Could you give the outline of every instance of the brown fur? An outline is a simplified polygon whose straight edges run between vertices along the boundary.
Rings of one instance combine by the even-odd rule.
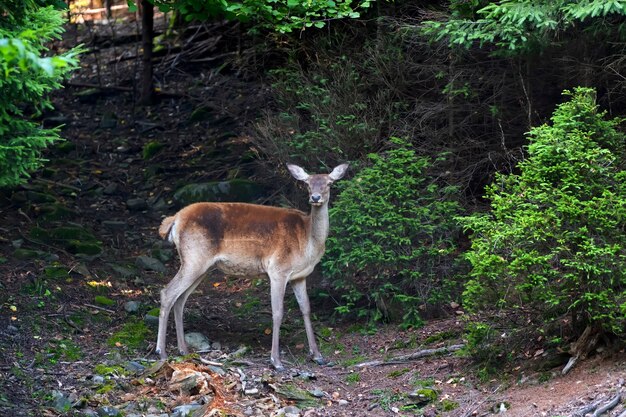
[[[164,219],[161,224],[158,232],[159,234],[162,239],[166,239],[169,234],[170,231],[172,226],[175,219],[175,216],[169,216]]]

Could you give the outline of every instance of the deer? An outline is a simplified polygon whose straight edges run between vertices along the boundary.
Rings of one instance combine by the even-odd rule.
[[[331,185],[345,175],[349,165],[344,163],[335,167],[329,174],[309,174],[298,165],[286,164],[292,177],[307,184],[311,209],[309,214],[293,209],[245,203],[227,203],[205,202],[191,204],[163,220],[159,229],[160,236],[176,245],[180,260],[180,268],[171,281],[160,292],[160,308],[156,352],[163,359],[167,359],[166,346],[166,334],[169,315],[173,307],[178,349],[182,355],[188,354],[183,327],[183,312],[186,301],[200,283],[207,272],[217,269],[227,275],[240,276],[256,276],[265,274],[269,277],[272,315],[272,342],[270,360],[277,372],[285,369],[280,359],[279,337],[284,311],[284,299],[287,283],[290,283],[302,314],[311,359],[319,365],[327,364],[317,346],[310,316],[311,309],[306,286],[306,279],[323,256],[329,231],[329,217],[328,208]]]

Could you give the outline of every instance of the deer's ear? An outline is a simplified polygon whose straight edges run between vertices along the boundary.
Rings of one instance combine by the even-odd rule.
[[[341,179],[345,174],[346,173],[349,166],[349,164],[348,163],[344,163],[334,168],[330,174],[329,175],[330,179],[334,181]]]
[[[294,178],[295,178],[302,181],[307,181],[310,175],[306,173],[303,168],[300,167],[296,165],[291,164],[287,164],[287,167],[290,172]]]

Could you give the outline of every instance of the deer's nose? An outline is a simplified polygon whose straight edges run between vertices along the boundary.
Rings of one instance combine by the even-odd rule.
[[[320,201],[321,199],[321,195],[317,194],[313,194],[312,196],[311,194],[311,201],[316,203]]]

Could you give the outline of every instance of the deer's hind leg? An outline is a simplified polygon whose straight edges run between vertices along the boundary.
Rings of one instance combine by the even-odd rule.
[[[182,321],[182,312],[185,303],[188,297],[195,289],[208,269],[212,266],[213,261],[195,262],[187,262],[181,259],[181,267],[175,276],[161,292],[161,304],[159,316],[159,325],[158,329],[156,353],[163,359],[167,359],[166,346],[166,341],[167,323],[171,309],[175,306],[175,318],[179,350],[186,349]]]

